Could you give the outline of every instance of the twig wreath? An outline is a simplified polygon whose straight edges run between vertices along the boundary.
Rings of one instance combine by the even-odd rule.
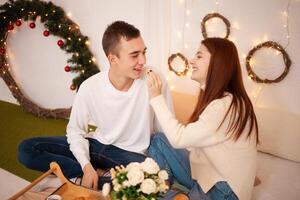
[[[169,70],[174,72],[177,76],[185,76],[187,73],[189,69],[189,66],[187,58],[182,54],[180,53],[174,53],[176,54],[172,54],[168,59],[168,64]],[[172,65],[173,62],[175,58],[179,58],[184,62],[184,66],[182,70],[180,71],[176,70]]]
[[[54,118],[65,118],[69,116],[70,108],[48,109],[41,107],[26,97],[22,92],[10,72],[8,61],[8,56],[6,53],[6,40],[9,33],[14,29],[14,25],[18,27],[22,25],[22,21],[32,21],[29,25],[30,28],[35,28],[35,20],[39,17],[46,29],[42,34],[47,38],[50,34],[62,38],[57,41],[58,46],[67,53],[71,53],[73,56],[66,61],[71,64],[64,67],[65,72],[79,72],[78,76],[74,78],[70,87],[71,90],[76,90],[84,80],[96,73],[99,72],[99,69],[94,61],[92,54],[88,47],[89,42],[87,37],[82,35],[77,24],[67,17],[63,9],[55,5],[51,2],[46,2],[38,0],[28,1],[30,0],[8,0],[10,1],[0,6],[0,74],[6,84],[13,95],[19,103],[26,111],[39,117]]]
[[[228,39],[228,38],[230,34],[230,29],[231,25],[229,20],[222,15],[218,13],[210,13],[206,15],[202,20],[201,25],[201,29],[203,37],[205,40],[208,37],[206,27],[206,22],[214,18],[219,18],[223,21],[226,26],[226,36],[224,38]]]
[[[292,62],[289,56],[283,47],[277,43],[273,41],[268,41],[261,43],[256,46],[252,49],[250,50],[246,58],[246,67],[249,77],[254,81],[258,83],[277,83],[284,79],[288,73]],[[260,77],[254,72],[250,63],[251,58],[252,58],[256,51],[257,51],[263,48],[271,48],[278,51],[282,54],[285,65],[285,68],[281,75],[274,79],[264,79]]]

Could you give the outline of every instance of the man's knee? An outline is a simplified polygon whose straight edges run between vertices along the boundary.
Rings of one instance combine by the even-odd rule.
[[[31,139],[26,139],[21,142],[18,147],[18,158],[19,162],[20,162],[26,166],[30,165],[31,161],[29,160],[30,156],[33,151],[33,138],[29,138]]]

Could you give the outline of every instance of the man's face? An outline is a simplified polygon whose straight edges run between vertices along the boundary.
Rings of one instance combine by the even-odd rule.
[[[119,45],[118,56],[115,56],[114,68],[116,69],[115,71],[118,75],[123,76],[126,78],[135,79],[137,79],[141,77],[143,73],[144,69],[144,65],[146,62],[146,58],[145,54],[146,52],[146,48],[143,39],[141,37],[135,38],[128,40],[128,41],[123,38],[122,37]]]

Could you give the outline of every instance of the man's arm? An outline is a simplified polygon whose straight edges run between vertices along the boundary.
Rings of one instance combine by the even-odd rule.
[[[89,141],[83,137],[88,131],[88,123],[90,119],[88,109],[88,104],[87,100],[89,99],[86,87],[82,84],[75,98],[72,109],[68,125],[67,126],[67,140],[70,145],[70,149],[74,156],[80,164],[84,174],[82,180],[82,185],[91,188],[97,189],[98,180],[98,176],[96,172],[90,162],[89,149]]]

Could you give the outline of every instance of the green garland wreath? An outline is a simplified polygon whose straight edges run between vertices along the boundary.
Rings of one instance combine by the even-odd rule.
[[[88,37],[82,35],[77,24],[67,17],[63,9],[55,5],[51,2],[46,2],[39,0],[8,0],[10,1],[0,6],[0,74],[3,79],[14,96],[20,104],[27,111],[39,117],[60,118],[65,118],[69,116],[70,108],[50,109],[46,109],[39,106],[24,96],[18,85],[17,85],[10,72],[6,51],[6,40],[10,31],[14,29],[14,25],[19,26],[22,24],[22,20],[26,21],[33,20],[30,24],[30,28],[34,28],[35,24],[34,22],[39,16],[46,29],[43,34],[47,36],[50,34],[61,38],[57,43],[60,48],[68,53],[72,54],[72,57],[66,61],[71,64],[65,67],[65,72],[80,72],[78,76],[73,79],[70,89],[74,90],[79,87],[84,80],[98,72],[99,72],[99,68],[93,60],[93,55],[88,47]]]

